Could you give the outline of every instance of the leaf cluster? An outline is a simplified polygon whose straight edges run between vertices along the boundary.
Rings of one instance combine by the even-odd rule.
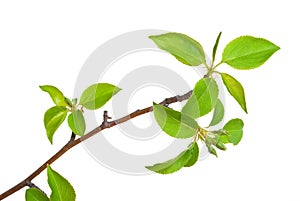
[[[49,141],[53,144],[53,136],[56,131],[64,121],[69,112],[68,120],[68,124],[73,134],[80,136],[84,135],[86,130],[86,125],[84,117],[84,109],[95,110],[100,108],[107,102],[111,99],[113,95],[117,94],[121,89],[111,84],[105,83],[98,83],[88,87],[88,88],[84,90],[80,98],[78,104],[77,98],[72,99],[72,101],[64,96],[64,95],[59,89],[54,86],[48,85],[40,86],[41,89],[49,94],[55,105],[46,111],[44,117],[44,124]]]
[[[244,123],[241,119],[236,118],[229,121],[219,130],[211,130],[210,128],[218,124],[223,120],[225,112],[224,106],[222,102],[219,98],[219,87],[212,74],[220,75],[224,85],[229,93],[246,113],[248,114],[244,89],[241,83],[231,75],[224,72],[217,71],[217,67],[223,64],[227,64],[231,67],[238,70],[248,70],[256,68],[260,66],[270,58],[280,48],[271,42],[265,39],[248,36],[238,37],[227,44],[223,51],[221,61],[215,65],[216,53],[222,32],[220,32],[213,47],[212,56],[212,62],[208,64],[203,48],[200,43],[185,34],[177,33],[169,33],[148,37],[154,41],[159,48],[166,51],[175,57],[179,61],[188,66],[197,66],[201,65],[207,69],[207,74],[195,84],[192,94],[183,107],[181,111],[177,111],[165,106],[154,103],[153,108],[155,119],[163,131],[172,137],[179,138],[192,138],[191,144],[182,152],[176,157],[165,162],[145,167],[157,173],[166,174],[172,173],[184,167],[189,167],[196,163],[199,152],[199,148],[196,141],[200,140],[205,145],[210,153],[217,156],[216,148],[225,152],[226,148],[225,144],[231,143],[235,146],[242,140]],[[208,127],[202,127],[197,123],[197,119],[210,113],[213,110],[213,116]]]

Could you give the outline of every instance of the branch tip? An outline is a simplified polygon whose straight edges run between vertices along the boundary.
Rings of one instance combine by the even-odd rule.
[[[109,124],[108,119],[113,119],[109,116],[108,115],[108,111],[105,110],[103,113],[103,119],[102,126],[105,128],[109,127]]]

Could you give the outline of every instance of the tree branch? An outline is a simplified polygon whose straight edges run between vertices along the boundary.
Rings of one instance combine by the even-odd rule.
[[[136,110],[136,111],[128,115],[113,121],[108,121],[110,118],[107,113],[107,111],[104,111],[103,120],[102,124],[83,136],[79,138],[75,139],[75,136],[72,132],[72,135],[70,141],[65,145],[55,154],[25,179],[13,187],[2,194],[0,196],[0,200],[2,200],[26,186],[28,186],[28,181],[30,184],[32,180],[37,176],[44,170],[48,167],[46,166],[51,164],[59,158],[69,150],[78,144],[90,138],[96,134],[103,130],[114,126],[125,122],[136,117],[152,111],[154,107],[150,106],[143,109]],[[186,100],[191,96],[192,92],[192,90],[183,95],[180,95],[168,98],[158,104],[160,104],[166,106],[173,103],[178,102],[182,102],[180,101]]]

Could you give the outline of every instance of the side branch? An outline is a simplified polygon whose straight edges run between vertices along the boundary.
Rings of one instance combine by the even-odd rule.
[[[136,117],[152,111],[154,107],[150,106],[143,109],[136,110],[136,111],[128,115],[113,121],[108,121],[109,118],[106,111],[104,113],[103,118],[104,116],[103,122],[102,124],[83,136],[75,140],[75,134],[74,136],[72,132],[71,140],[65,145],[55,154],[49,159],[44,163],[30,175],[25,179],[13,187],[2,194],[0,196],[0,200],[2,200],[26,186],[37,176],[44,170],[46,169],[48,164],[50,165],[51,164],[59,158],[70,149],[93,136],[103,130],[125,122]],[[180,95],[168,98],[158,104],[160,104],[165,106],[169,106],[168,105],[176,102],[180,102],[186,100],[191,96],[192,92],[192,90],[183,95]]]
[[[39,190],[44,194],[47,196],[47,194],[37,186],[33,183],[31,181],[27,180],[28,181],[24,181],[26,182],[26,186],[28,186],[30,188],[35,188]]]

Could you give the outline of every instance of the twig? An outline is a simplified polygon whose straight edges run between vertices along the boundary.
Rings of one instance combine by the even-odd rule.
[[[76,135],[73,131],[70,138],[70,139],[68,143],[70,143],[75,140],[76,136]]]
[[[101,126],[106,127],[108,127],[109,126],[108,119],[110,119],[112,118],[108,116],[108,112],[106,111],[104,111],[103,116],[103,121]]]
[[[75,134],[73,137],[73,132],[70,141],[65,145],[55,154],[25,179],[13,187],[2,194],[0,196],[0,200],[2,200],[26,186],[27,186],[28,182],[30,182],[44,170],[46,169],[48,164],[50,165],[51,164],[59,158],[69,150],[78,144],[90,138],[96,134],[103,130],[125,122],[136,117],[141,115],[152,111],[153,110],[152,106],[137,110],[136,111],[128,115],[113,121],[108,122],[110,121],[107,120],[111,118],[107,116],[107,111],[104,112],[103,118],[103,122],[102,124],[83,136],[75,140]],[[159,104],[166,106],[173,103],[178,102],[182,102],[180,101],[186,100],[191,96],[192,92],[192,90],[185,94],[167,98]]]
[[[37,186],[35,184],[28,180],[25,181],[27,187],[28,186],[30,188],[35,188],[39,190],[44,194],[47,196],[47,194]]]

